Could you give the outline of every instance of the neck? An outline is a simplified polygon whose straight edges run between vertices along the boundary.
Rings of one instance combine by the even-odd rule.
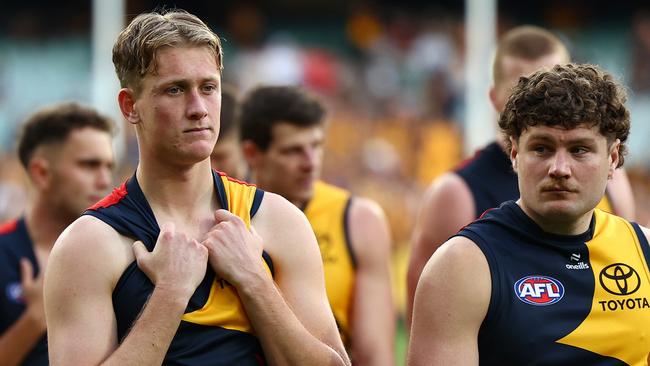
[[[63,230],[74,221],[77,217],[70,217],[61,214],[60,210],[57,210],[55,206],[49,204],[45,198],[38,193],[30,208],[27,211],[25,217],[28,231],[31,239],[35,247],[39,247],[51,249],[54,243]]]
[[[586,232],[589,228],[593,214],[593,209],[577,217],[570,217],[558,215],[541,215],[530,209],[520,200],[516,201],[526,215],[530,217],[544,232],[561,235],[578,235]]]
[[[140,162],[136,175],[141,188],[154,212],[159,212],[178,217],[191,217],[195,211],[204,208],[211,209],[215,200],[213,177],[209,158],[198,163],[186,166],[180,166],[165,164],[160,164],[156,161],[150,161],[146,163]]]

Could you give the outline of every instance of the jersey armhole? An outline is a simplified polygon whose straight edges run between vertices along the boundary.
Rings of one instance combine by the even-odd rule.
[[[481,325],[481,329],[487,324],[494,321],[495,316],[500,306],[500,300],[503,295],[499,279],[500,279],[498,262],[492,251],[482,237],[472,231],[467,229],[463,229],[459,233],[453,236],[462,236],[472,241],[481,251],[485,257],[489,268],[491,280],[491,288],[489,306],[485,317]]]
[[[352,266],[352,268],[356,270],[357,266],[357,259],[351,242],[351,238],[349,224],[349,214],[350,208],[353,198],[349,197],[345,205],[343,216],[343,227],[346,246],[349,254],[350,259]]]
[[[261,204],[264,195],[264,191],[258,188],[256,188],[250,210],[250,216],[251,220],[254,217],[258,210]]]
[[[639,244],[643,253],[647,267],[650,268],[650,244],[647,239],[645,235],[638,224],[634,222],[630,222],[635,232],[639,242]]]

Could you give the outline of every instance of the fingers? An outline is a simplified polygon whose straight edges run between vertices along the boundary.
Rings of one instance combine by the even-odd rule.
[[[133,252],[137,262],[140,263],[146,257],[149,252],[142,241],[135,241],[133,244]]]
[[[21,282],[23,289],[33,282],[33,267],[30,261],[26,258],[21,258],[20,260],[21,274]]]

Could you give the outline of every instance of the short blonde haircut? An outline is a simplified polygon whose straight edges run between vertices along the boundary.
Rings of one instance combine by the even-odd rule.
[[[148,74],[155,74],[157,69],[156,60],[156,53],[161,47],[196,46],[204,46],[213,53],[219,70],[223,69],[223,51],[219,37],[203,22],[196,16],[183,10],[171,10],[163,13],[154,12],[141,14],[134,18],[130,23],[119,35],[113,49],[113,61],[118,78],[122,88],[129,87],[139,92],[140,82]]]
[[[492,69],[494,86],[498,86],[503,80],[505,72],[503,68],[503,59],[506,57],[513,57],[530,61],[534,61],[553,54],[562,53],[565,58],[565,63],[570,62],[570,58],[569,53],[566,47],[560,39],[548,30],[535,26],[519,26],[508,31],[499,41],[496,50]]]

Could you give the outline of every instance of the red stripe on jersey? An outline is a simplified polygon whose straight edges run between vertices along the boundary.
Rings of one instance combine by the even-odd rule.
[[[126,180],[119,188],[115,188],[112,193],[105,197],[94,205],[89,208],[89,210],[96,210],[100,208],[106,208],[116,204],[122,200],[128,193],[126,187]]]
[[[225,173],[220,171],[215,170],[217,173],[219,175],[227,178],[227,180],[237,183],[242,184],[247,186],[256,187],[256,184],[250,183],[233,178],[229,176]]]
[[[15,219],[0,225],[0,235],[9,233],[15,231],[17,227],[18,221],[19,220]]]

